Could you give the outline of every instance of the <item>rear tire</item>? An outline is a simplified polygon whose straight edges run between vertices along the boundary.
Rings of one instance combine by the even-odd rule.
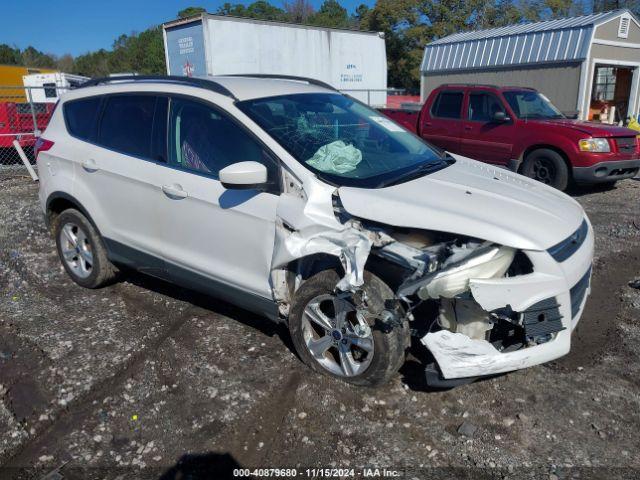
[[[315,371],[331,376],[355,385],[371,387],[381,385],[393,377],[405,361],[405,351],[409,344],[409,328],[406,322],[402,325],[388,325],[368,314],[366,320],[371,330],[356,332],[359,327],[353,306],[347,299],[338,298],[334,293],[335,287],[340,278],[335,270],[325,270],[316,274],[303,283],[296,293],[292,303],[289,318],[289,329],[295,349],[302,360]],[[384,308],[385,300],[395,298],[392,291],[380,278],[365,270],[363,290],[367,293],[367,300],[370,312],[381,312]],[[335,312],[341,308],[347,310],[344,323]],[[312,314],[317,320],[311,319]]]
[[[569,170],[562,156],[556,151],[549,149],[538,149],[529,153],[525,159],[522,168],[521,173],[526,176],[551,186],[559,190],[564,191],[568,186],[570,177]]]
[[[75,209],[66,209],[54,221],[53,230],[59,257],[67,273],[75,283],[86,288],[99,288],[112,282],[116,278],[117,268],[108,260],[106,249],[100,236],[89,220],[79,211]]]

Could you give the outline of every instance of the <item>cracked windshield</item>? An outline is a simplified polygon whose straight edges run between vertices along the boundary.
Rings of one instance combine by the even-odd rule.
[[[444,167],[448,165],[441,153],[381,114],[347,97],[336,94],[296,94],[241,102],[238,106],[288,151],[292,156],[329,182],[339,185],[349,185],[367,187],[381,187],[408,180]]]

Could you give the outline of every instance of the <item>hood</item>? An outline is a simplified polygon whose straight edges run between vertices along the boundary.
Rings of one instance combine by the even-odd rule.
[[[580,120],[564,119],[534,120],[531,119],[526,121],[549,125],[555,127],[560,126],[585,133],[595,137],[623,137],[636,136],[637,132],[627,128],[618,126]]]
[[[515,173],[463,157],[455,155],[456,163],[442,170],[408,182],[380,189],[364,189],[352,187],[339,187],[339,194],[344,208],[354,216],[393,226],[433,230],[474,237],[519,249],[545,250],[565,239],[579,227],[584,217],[584,210],[575,200],[559,191]]]

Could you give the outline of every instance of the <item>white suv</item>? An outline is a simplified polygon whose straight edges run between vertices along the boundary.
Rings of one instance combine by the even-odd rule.
[[[358,385],[376,385],[389,379],[402,364],[412,335],[428,348],[434,360],[426,370],[429,383],[449,385],[542,363],[566,354],[589,292],[594,232],[581,207],[567,195],[512,172],[439,151],[372,109],[320,82],[294,77],[249,75],[192,79],[181,77],[136,77],[93,80],[63,97],[37,147],[41,204],[53,232],[62,264],[75,283],[93,289],[114,280],[118,268],[127,267],[216,296],[287,324],[300,358],[314,369]]]

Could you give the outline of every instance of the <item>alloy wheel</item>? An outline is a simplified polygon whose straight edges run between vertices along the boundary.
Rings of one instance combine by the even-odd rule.
[[[63,260],[69,269],[79,278],[86,278],[90,276],[93,270],[93,248],[86,233],[76,224],[72,223],[66,223],[60,230],[59,238],[62,256]]]
[[[374,341],[371,329],[363,317],[358,318],[359,313],[351,302],[338,296],[325,294],[313,298],[305,307],[302,318],[302,329],[304,341],[308,351],[318,364],[335,375],[346,377],[352,377],[363,373],[371,363],[374,353]]]

